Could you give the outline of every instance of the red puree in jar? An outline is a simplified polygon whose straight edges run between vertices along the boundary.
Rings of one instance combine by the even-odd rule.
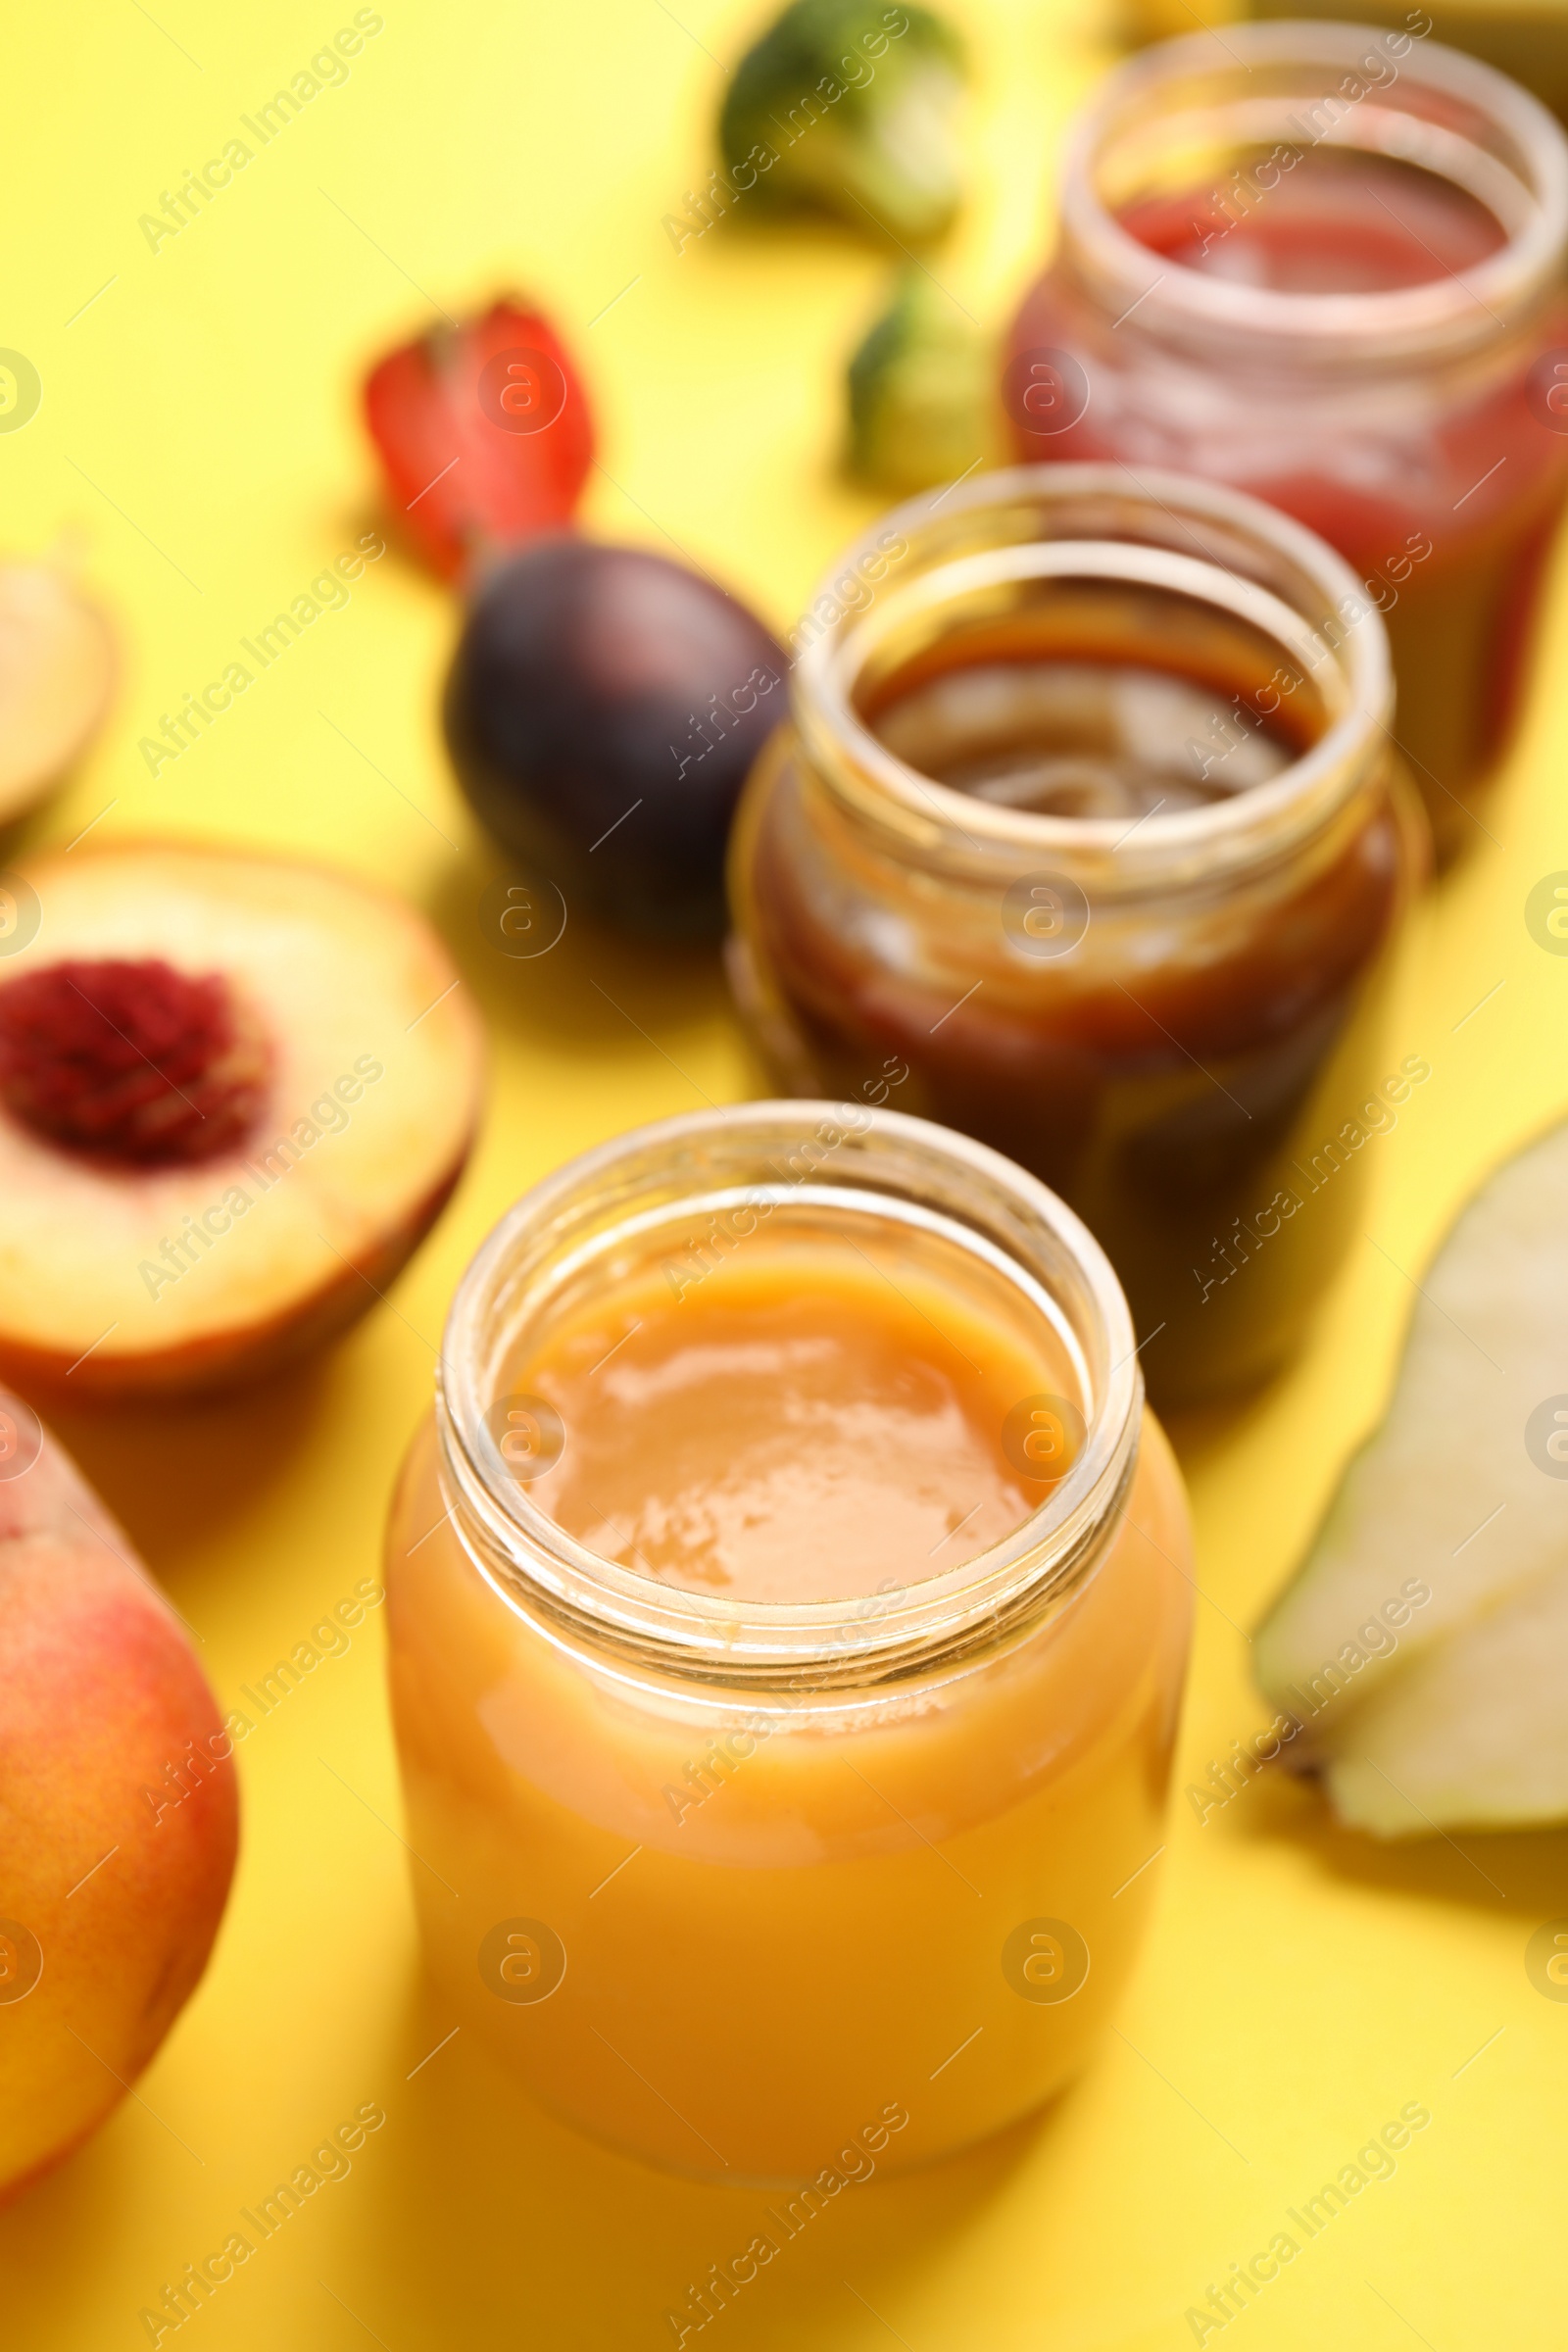
[[[1361,1218],[1368,1134],[1393,1117],[1376,1099],[1388,1079],[1407,1098],[1384,1022],[1399,922],[1425,859],[1425,824],[1385,733],[1389,654],[1376,613],[1320,635],[1310,616],[1335,612],[1355,582],[1339,559],[1277,512],[1191,479],[1100,466],[1032,466],[952,487],[890,517],[902,556],[878,599],[806,646],[796,665],[792,714],[748,780],[732,847],[731,979],[777,1086],[806,1096],[883,1102],[978,1137],[1041,1177],[1082,1215],[1108,1252],[1133,1307],[1150,1393],[1165,1404],[1232,1393],[1269,1374],[1295,1348]]]
[[[1568,479],[1568,444],[1544,399],[1557,347],[1568,343],[1555,253],[1536,284],[1498,293],[1487,272],[1505,267],[1510,233],[1488,204],[1436,170],[1338,142],[1372,132],[1374,112],[1396,124],[1412,77],[1446,56],[1427,47],[1358,108],[1342,107],[1339,138],[1313,143],[1309,102],[1281,94],[1279,139],[1229,145],[1200,178],[1102,202],[1081,157],[1070,167],[1062,253],[1024,302],[1013,331],[1007,394],[1019,453],[1037,460],[1109,458],[1193,471],[1242,487],[1309,524],[1348,560],[1389,628],[1398,688],[1395,733],[1414,767],[1445,857],[1482,838],[1475,801],[1506,750],[1518,713],[1544,564]],[[1454,98],[1447,114],[1481,161],[1466,167],[1502,204],[1529,204],[1521,176],[1503,176]],[[1294,37],[1329,39],[1338,28],[1272,25],[1226,31],[1248,60],[1262,35],[1276,59]],[[1134,246],[1102,250],[1076,232],[1097,212],[1101,231],[1120,230],[1169,267],[1148,271]],[[1193,102],[1179,87],[1175,56],[1208,44],[1181,41],[1128,69],[1153,86],[1160,56],[1171,56],[1172,107]],[[1409,144],[1439,161],[1452,132],[1422,116]],[[1446,322],[1411,338],[1409,305],[1436,291]],[[1469,59],[1452,64],[1537,114],[1530,100]],[[1561,134],[1543,113],[1532,126],[1560,163]],[[1222,316],[1195,280],[1220,281],[1229,300]]]
[[[1232,224],[1214,212],[1215,190],[1207,184],[1131,206],[1117,214],[1122,226],[1152,251],[1181,264],[1238,283],[1298,294],[1375,293],[1425,284],[1442,271],[1463,271],[1498,250],[1505,240],[1495,217],[1465,191],[1417,167],[1350,150],[1322,148],[1306,152],[1252,212]]]

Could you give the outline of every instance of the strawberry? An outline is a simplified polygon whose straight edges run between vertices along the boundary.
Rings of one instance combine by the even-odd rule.
[[[465,578],[499,549],[570,522],[592,460],[593,431],[584,389],[566,351],[545,317],[520,300],[502,297],[481,316],[453,325],[443,324],[388,355],[373,368],[365,386],[366,420],[382,462],[389,498],[405,528],[436,570],[445,578]]]

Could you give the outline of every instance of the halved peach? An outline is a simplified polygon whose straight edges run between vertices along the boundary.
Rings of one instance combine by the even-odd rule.
[[[102,720],[113,684],[117,657],[109,623],[98,608],[83,598],[66,573],[47,563],[0,562],[0,825],[20,817],[41,801],[79,756]]]
[[[421,915],[405,904],[343,874],[250,852],[171,844],[107,844],[24,860],[11,882],[20,912],[0,950],[0,1377],[80,1396],[166,1394],[228,1383],[271,1368],[346,1326],[374,1301],[432,1224],[463,1169],[475,1126],[481,1087],[481,1034],[447,952]]]

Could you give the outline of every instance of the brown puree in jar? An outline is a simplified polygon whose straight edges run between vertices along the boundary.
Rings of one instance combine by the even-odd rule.
[[[893,839],[863,802],[828,791],[798,738],[784,732],[753,779],[736,848],[737,987],[777,1074],[800,1091],[852,1096],[884,1067],[907,1065],[892,1104],[977,1136],[1038,1174],[1083,1215],[1109,1253],[1132,1303],[1152,1396],[1166,1405],[1242,1388],[1288,1356],[1355,1226],[1363,1161],[1341,1132],[1395,1064],[1379,1037],[1390,947],[1424,842],[1412,795],[1378,732],[1365,779],[1310,837],[1234,870],[1126,886],[1113,849],[1080,887],[1058,850],[1018,843],[1009,883],[966,840],[965,805],[1053,818],[1147,851],[1175,820],[1281,786],[1334,724],[1333,682],[1250,621],[1198,598],[1116,580],[1056,578],[1033,583],[1010,612],[973,617],[864,664],[849,697],[858,720],[923,782],[937,840]]]
[[[956,628],[855,693],[856,710],[878,740],[920,774],[986,803],[1070,818],[1140,817],[1215,803],[1279,775],[1324,734],[1329,720],[1314,681],[1292,663],[1288,698],[1274,682],[1280,648],[1240,622],[1226,621],[1194,599],[1075,581],[1020,615]]]

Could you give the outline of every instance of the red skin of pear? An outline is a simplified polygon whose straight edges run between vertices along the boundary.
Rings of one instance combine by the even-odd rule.
[[[145,2068],[202,1974],[224,1908],[237,1847],[237,1780],[218,1709],[181,1625],[136,1562],[129,1542],[48,1432],[30,1465],[15,1474],[40,1435],[36,1418],[0,1389],[0,2203],[8,2200],[87,2137]],[[186,1796],[167,1772],[181,1767]]]
[[[592,461],[595,441],[584,387],[564,345],[544,316],[517,299],[500,298],[482,315],[453,326],[442,324],[379,361],[365,383],[366,421],[381,460],[390,503],[401,526],[442,578],[461,579],[496,552],[543,530],[560,530],[570,523]]]

